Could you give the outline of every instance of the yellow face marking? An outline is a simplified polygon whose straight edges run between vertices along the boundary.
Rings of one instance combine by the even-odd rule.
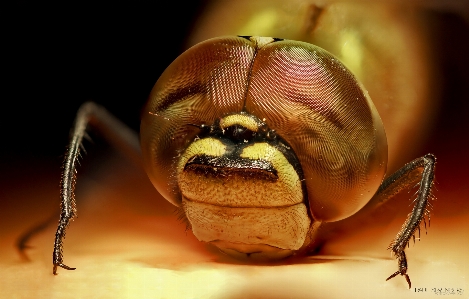
[[[189,171],[183,171],[185,162],[181,162],[178,177],[179,187],[183,195],[188,199],[194,201],[221,206],[232,207],[272,207],[289,206],[294,204],[303,203],[304,197],[301,182],[298,174],[290,163],[278,149],[266,143],[259,143],[245,147],[239,158],[255,160],[262,159],[271,163],[277,174],[277,178],[274,182],[255,175],[253,171],[248,180],[245,174],[241,174],[233,172],[223,176],[210,176],[202,175]],[[186,152],[188,157],[184,157],[180,160],[187,161],[192,157],[194,153],[202,151],[208,144],[195,150],[191,149],[192,144]],[[210,139],[210,144],[218,140],[214,139]]]
[[[238,114],[233,114],[235,115],[230,115],[225,117],[220,120],[220,127],[223,129],[233,125],[240,125],[254,132],[258,132],[258,123],[251,117],[246,115]]]
[[[245,148],[239,157],[255,160],[262,159],[271,162],[274,167],[277,171],[277,174],[281,183],[285,186],[292,197],[297,198],[292,202],[298,203],[303,201],[303,195],[300,179],[294,168],[280,151],[267,143],[256,143]]]
[[[247,145],[238,156],[243,159],[257,160],[261,159],[270,162],[276,171],[278,179],[271,181],[256,177],[254,171],[250,176],[240,175],[236,172],[220,169],[224,174],[219,176],[206,175],[183,169],[192,157],[203,155],[218,157],[225,155],[227,150],[226,146],[216,138],[205,138],[194,142],[186,150],[178,163],[178,179],[182,197],[183,209],[190,223],[195,236],[201,241],[212,242],[222,250],[229,253],[234,252],[242,256],[244,251],[249,253],[254,252],[262,257],[275,259],[289,255],[304,245],[311,222],[306,205],[303,201],[303,192],[301,182],[298,174],[290,163],[279,149],[264,142]],[[227,120],[232,124],[242,124],[254,119],[241,115],[234,115]],[[239,244],[234,250],[231,243]]]
[[[179,173],[183,170],[187,162],[193,157],[199,155],[206,155],[218,157],[223,155],[226,151],[226,146],[222,142],[217,139],[213,138],[205,138],[193,142],[185,151],[182,155],[180,159],[178,164],[177,171]]]

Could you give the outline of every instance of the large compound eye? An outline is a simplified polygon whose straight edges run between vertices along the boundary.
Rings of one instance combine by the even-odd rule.
[[[389,174],[419,154],[422,143],[431,133],[431,125],[434,120],[440,98],[439,89],[441,82],[437,70],[437,60],[434,56],[436,47],[431,38],[435,33],[429,11],[421,8],[429,8],[426,0],[413,6],[403,1],[328,1],[289,1],[287,6],[284,0],[239,0],[235,1],[209,1],[208,6],[198,18],[189,39],[188,44],[192,45],[210,37],[243,34],[279,37],[311,43],[324,49],[336,56],[347,66],[363,85],[368,92],[381,117],[385,127],[389,146]]]
[[[372,102],[355,78],[337,58],[323,49],[307,43],[266,38],[246,37],[226,37],[208,40],[197,45],[185,52],[170,65],[157,82],[144,111],[141,128],[141,141],[147,172],[153,184],[163,196],[176,205],[181,205],[182,196],[178,186],[177,171],[180,157],[191,144],[198,141],[202,130],[190,124],[213,126],[221,119],[219,126],[223,135],[215,135],[196,151],[200,157],[206,151],[216,158],[230,152],[229,145],[217,142],[217,138],[228,138],[236,142],[251,142],[262,126],[254,120],[262,120],[270,130],[270,136],[277,136],[286,142],[273,147],[287,157],[290,150],[301,165],[306,192],[304,198],[314,219],[321,221],[334,221],[348,217],[365,205],[377,189],[384,175],[387,161],[387,144],[382,122]],[[266,151],[273,150],[271,145],[257,145],[251,148],[258,154],[249,153],[249,157],[266,156]]]
[[[141,141],[145,167],[154,186],[166,199],[178,206],[182,203],[176,176],[176,168],[178,157],[202,131],[192,124],[210,126],[223,116],[243,110],[243,103],[250,66],[254,57],[255,49],[250,42],[245,39],[236,37],[212,39],[194,46],[178,57],[165,71],[160,77],[153,89],[144,111],[141,126]]]

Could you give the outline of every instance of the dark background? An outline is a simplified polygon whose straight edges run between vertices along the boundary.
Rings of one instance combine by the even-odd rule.
[[[200,1],[193,1],[183,4],[171,1],[164,4],[164,8],[157,4],[140,7],[133,5],[113,5],[91,4],[58,6],[24,2],[19,2],[8,12],[9,20],[2,48],[6,49],[8,54],[4,56],[4,85],[0,117],[2,134],[0,152],[0,160],[6,164],[17,158],[52,158],[62,155],[75,114],[81,103],[92,100],[102,104],[118,117],[138,131],[140,111],[151,89],[161,73],[184,49],[185,38],[194,18],[202,8]]]
[[[5,11],[7,25],[3,29],[3,78],[2,99],[0,111],[1,144],[0,149],[0,174],[7,179],[12,168],[19,175],[38,161],[47,161],[51,168],[59,169],[73,119],[80,104],[88,100],[93,100],[107,107],[112,113],[138,131],[140,111],[153,85],[168,64],[183,51],[185,38],[196,16],[204,9],[205,1],[192,1],[185,3],[173,1],[166,2],[163,7],[157,3],[143,7],[119,4],[108,5],[87,3],[74,5],[69,3],[57,5],[19,1]],[[464,5],[457,5],[458,9],[428,8],[435,21],[432,28],[437,47],[439,69],[443,87],[443,104],[431,139],[436,140],[442,136],[454,140],[455,154],[461,154],[461,148],[468,148],[469,88],[469,9],[464,11]],[[443,150],[444,146],[440,144],[433,151]],[[465,154],[461,159],[468,159]]]

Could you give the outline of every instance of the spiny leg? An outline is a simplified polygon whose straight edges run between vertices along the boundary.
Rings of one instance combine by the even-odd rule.
[[[417,184],[419,187],[416,193],[415,204],[411,212],[407,217],[399,232],[388,247],[396,257],[398,261],[398,270],[385,280],[393,278],[399,274],[405,277],[410,288],[411,282],[407,272],[408,267],[405,252],[405,247],[409,242],[411,237],[415,234],[416,230],[420,230],[420,225],[425,216],[429,216],[429,200],[432,196],[431,189],[433,185],[435,164],[436,158],[433,154],[428,154],[420,158],[414,160],[407,164],[389,177],[381,184],[376,195],[372,200],[376,204],[382,203],[390,198],[402,190],[410,188]]]
[[[63,263],[63,241],[65,237],[66,230],[70,222],[76,215],[76,205],[74,192],[76,180],[76,167],[82,146],[82,141],[85,136],[88,125],[91,125],[101,131],[106,139],[118,147],[134,161],[139,164],[141,163],[140,152],[140,148],[137,134],[121,122],[102,107],[92,102],[87,102],[79,108],[71,134],[70,140],[64,160],[60,186],[61,208],[60,218],[55,237],[53,256],[53,274],[57,275],[57,267],[61,267],[68,270],[76,269],[68,266]]]

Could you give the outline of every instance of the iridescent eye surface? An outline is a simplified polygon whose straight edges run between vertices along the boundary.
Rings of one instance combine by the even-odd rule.
[[[387,144],[382,122],[371,100],[352,74],[336,57],[324,50],[308,43],[268,38],[245,37],[225,37],[208,40],[192,47],[176,59],[161,76],[154,88],[144,111],[141,127],[141,142],[147,171],[153,184],[164,197],[175,205],[180,206],[183,198],[178,181],[180,158],[191,145],[199,139],[202,132],[201,126],[212,127],[221,120],[229,123],[220,129],[235,143],[255,143],[254,134],[265,126],[282,141],[281,146],[292,152],[299,162],[304,190],[303,198],[313,219],[317,221],[334,221],[348,217],[364,206],[376,191],[385,173],[387,160]],[[231,147],[222,142],[218,144],[215,137],[211,137],[211,142],[206,151],[212,151],[212,155],[227,155]]]

